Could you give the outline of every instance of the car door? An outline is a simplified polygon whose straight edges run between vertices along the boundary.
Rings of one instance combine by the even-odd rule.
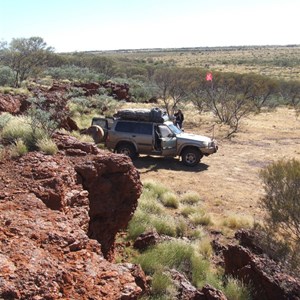
[[[176,155],[177,145],[177,140],[176,136],[169,128],[169,127],[163,124],[162,124],[158,126],[161,142],[162,155],[165,156],[174,156]]]
[[[139,122],[141,123],[136,123],[134,130],[135,136],[135,140],[138,146],[139,152],[139,153],[150,154],[153,150],[153,136],[154,138],[153,129],[153,123],[147,122],[149,123],[145,123]]]

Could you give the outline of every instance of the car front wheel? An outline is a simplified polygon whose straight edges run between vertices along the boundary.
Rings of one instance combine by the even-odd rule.
[[[199,149],[193,148],[188,148],[184,150],[182,154],[182,162],[187,166],[194,166],[198,164],[203,156]]]

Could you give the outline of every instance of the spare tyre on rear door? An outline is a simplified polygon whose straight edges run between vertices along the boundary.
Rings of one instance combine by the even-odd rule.
[[[94,140],[95,143],[100,143],[104,138],[104,131],[100,126],[96,125],[91,125],[87,130],[87,134],[91,136]]]

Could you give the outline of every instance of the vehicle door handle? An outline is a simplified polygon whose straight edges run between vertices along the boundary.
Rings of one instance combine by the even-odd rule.
[[[136,135],[132,135],[132,137],[136,137]]]

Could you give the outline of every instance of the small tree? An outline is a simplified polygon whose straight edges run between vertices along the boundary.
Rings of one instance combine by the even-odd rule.
[[[0,53],[0,62],[4,65],[10,67],[15,73],[15,81],[14,83],[15,87],[19,87],[22,81],[26,79],[29,76],[38,74],[46,65],[53,51],[53,48],[47,46],[43,39],[39,37],[32,37],[27,39],[25,38],[12,39],[12,40],[8,48],[4,42],[1,46],[2,50]]]
[[[160,97],[163,101],[166,111],[169,116],[173,114],[176,107],[180,105],[185,99],[187,95],[185,72],[185,69],[173,68],[163,68],[165,69],[160,69],[155,73],[154,80],[157,86],[159,91]]]
[[[272,164],[260,172],[260,176],[264,182],[265,196],[261,199],[260,203],[266,212],[266,225],[269,233],[277,239],[282,240],[290,250],[291,256],[291,265],[295,265],[299,270],[300,254],[299,256],[300,244],[300,161],[293,159],[288,161],[281,160]]]
[[[58,99],[55,102],[47,101],[47,99],[42,96],[38,96],[27,100],[30,102],[30,107],[27,111],[27,115],[30,117],[31,123],[30,125],[34,136],[41,130],[49,137],[51,137],[55,131],[63,122],[69,116],[69,112],[65,105],[65,99]]]

